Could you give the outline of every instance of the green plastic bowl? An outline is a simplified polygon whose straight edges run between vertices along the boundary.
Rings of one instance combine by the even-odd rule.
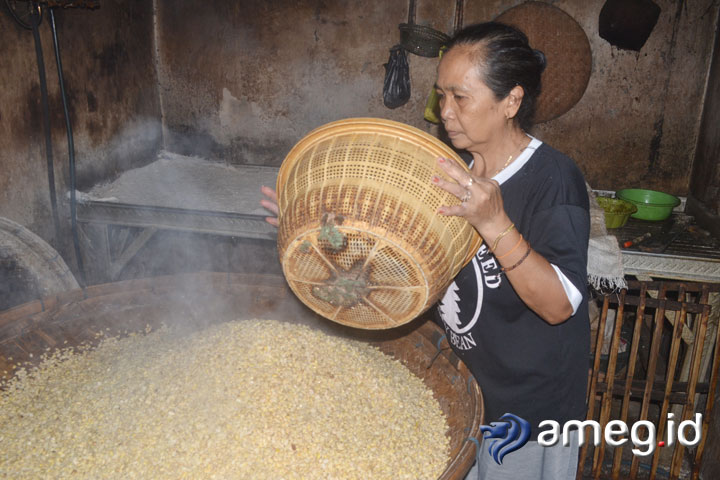
[[[606,229],[619,228],[625,225],[631,214],[637,212],[638,208],[633,204],[627,201],[620,199],[605,197],[597,197],[596,199],[599,205],[604,211]]]
[[[657,191],[644,189],[623,189],[616,192],[616,197],[629,202],[637,206],[638,211],[630,215],[634,218],[653,221],[659,221],[668,218],[675,207],[681,203],[678,197],[665,193]]]

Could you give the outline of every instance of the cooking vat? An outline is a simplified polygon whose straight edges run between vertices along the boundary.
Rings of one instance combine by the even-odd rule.
[[[113,335],[145,330],[147,326],[158,328],[163,325],[177,325],[189,333],[215,323],[242,318],[266,318],[305,324],[333,335],[366,340],[401,361],[433,391],[447,419],[450,439],[451,459],[440,479],[462,479],[472,465],[475,454],[475,444],[467,439],[478,436],[483,413],[481,392],[465,366],[446,347],[438,353],[438,344],[447,347],[442,330],[426,317],[392,330],[384,331],[358,330],[331,322],[313,313],[296,299],[282,277],[244,274],[198,273],[192,274],[125,281],[72,290],[30,302],[0,313],[0,373],[11,370],[10,363],[38,363],[42,354],[59,348],[99,342],[98,334]]]

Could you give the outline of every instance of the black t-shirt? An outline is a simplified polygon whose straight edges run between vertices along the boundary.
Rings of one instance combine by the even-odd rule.
[[[474,374],[483,392],[485,424],[498,420],[504,413],[513,413],[530,422],[533,428],[531,439],[535,440],[539,432],[538,425],[542,420],[555,420],[561,423],[573,419],[581,420],[585,417],[588,361],[590,348],[586,271],[589,230],[589,203],[584,178],[571,158],[534,139],[520,158],[495,178],[500,182],[505,211],[532,248],[560,270],[582,296],[574,315],[562,324],[551,326],[525,305],[505,276],[500,276],[500,265],[484,243],[473,259],[456,277],[438,306],[438,312],[452,348]]]

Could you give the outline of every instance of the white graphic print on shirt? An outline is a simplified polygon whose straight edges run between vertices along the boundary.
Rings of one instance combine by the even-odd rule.
[[[449,341],[452,345],[461,350],[469,350],[476,344],[471,331],[478,321],[483,303],[484,288],[495,289],[501,285],[502,279],[498,263],[485,244],[482,244],[476,255],[447,290],[439,305],[439,312],[449,334]],[[464,295],[477,298],[460,298],[459,293],[460,289],[456,282],[462,282]],[[462,309],[461,305],[474,307]]]

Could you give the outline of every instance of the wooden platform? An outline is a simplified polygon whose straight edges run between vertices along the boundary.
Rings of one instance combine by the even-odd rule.
[[[155,161],[143,167],[127,171],[111,182],[94,186],[89,192],[78,192],[77,215],[83,253],[88,270],[88,281],[93,284],[116,280],[124,267],[159,230],[171,230],[275,241],[277,229],[264,221],[268,213],[260,204],[260,185],[275,186],[278,169],[256,165],[235,166],[196,157],[189,157],[162,151]]]

